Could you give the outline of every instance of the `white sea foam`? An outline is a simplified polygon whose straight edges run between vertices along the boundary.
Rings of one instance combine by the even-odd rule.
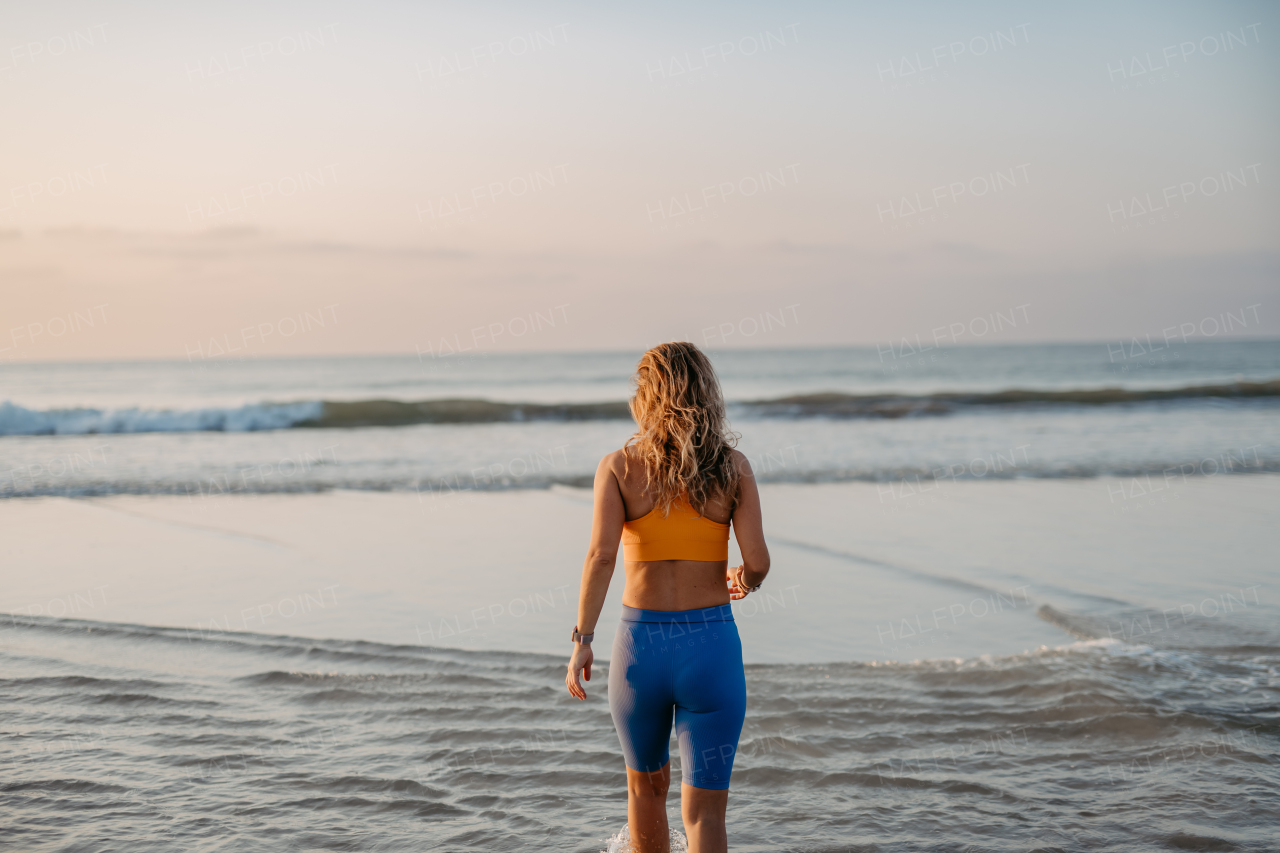
[[[216,407],[181,410],[131,408],[113,409],[80,408],[36,411],[6,401],[0,404],[0,435],[72,435],[118,433],[215,431],[240,432],[289,428],[297,423],[318,418],[322,414],[323,403],[316,401],[282,404],[264,403],[222,408]]]
[[[629,833],[629,826],[624,825],[617,833],[608,840],[608,845],[604,853],[632,853],[633,849]],[[670,827],[670,853],[687,853],[688,847],[684,834],[674,827]]]

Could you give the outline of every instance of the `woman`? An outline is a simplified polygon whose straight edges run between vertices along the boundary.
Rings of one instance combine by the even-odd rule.
[[[746,695],[741,646],[729,603],[759,588],[771,564],[762,530],[759,495],[746,457],[732,447],[737,437],[728,431],[722,394],[711,363],[693,343],[666,343],[647,351],[639,362],[630,408],[639,428],[624,448],[603,458],[595,472],[593,534],[584,566],[575,644],[565,681],[571,695],[585,700],[580,674],[589,682],[593,657],[591,643],[622,540],[626,573],[622,620],[614,639],[609,672],[609,703],[627,765],[629,830],[637,853],[668,850],[669,836],[665,804],[670,778],[668,747],[673,717],[681,754],[683,817],[690,853],[727,851],[725,816],[730,776],[745,712]],[[745,563],[730,569],[727,559],[731,523]]]

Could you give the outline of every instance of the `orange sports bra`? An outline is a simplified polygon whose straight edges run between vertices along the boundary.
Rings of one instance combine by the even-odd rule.
[[[664,518],[657,507],[640,519],[624,522],[621,540],[626,561],[690,560],[697,561],[719,561],[728,559],[728,544],[730,525],[717,523],[696,513],[685,497],[682,496],[672,503],[668,516]]]

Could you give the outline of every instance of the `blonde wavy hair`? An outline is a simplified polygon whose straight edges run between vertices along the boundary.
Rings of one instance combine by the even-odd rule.
[[[731,453],[740,436],[729,430],[721,387],[708,357],[691,342],[669,342],[650,349],[641,357],[633,380],[637,390],[629,402],[631,413],[639,428],[624,447],[634,449],[646,468],[647,488],[665,517],[672,503],[683,495],[700,516],[708,500],[716,496],[728,496],[731,511],[736,504],[740,473]]]

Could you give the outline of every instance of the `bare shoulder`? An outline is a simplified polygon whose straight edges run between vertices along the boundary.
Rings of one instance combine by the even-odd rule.
[[[619,449],[606,454],[601,460],[600,467],[606,467],[611,468],[623,464],[626,457],[624,449]]]
[[[744,477],[753,477],[753,472],[750,462],[747,456],[739,450],[735,449],[730,449],[730,455],[731,459],[737,471]]]
[[[605,455],[601,460],[597,469],[597,474],[607,471],[613,473],[620,483],[624,478],[627,458],[625,449],[620,449]]]

